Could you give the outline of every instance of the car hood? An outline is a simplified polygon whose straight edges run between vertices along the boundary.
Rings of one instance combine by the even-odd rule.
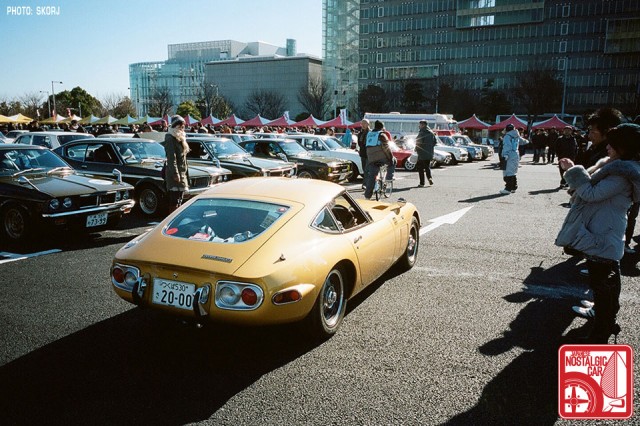
[[[222,161],[231,161],[235,163],[250,164],[263,169],[273,169],[288,168],[292,167],[292,164],[280,160],[268,159],[250,156],[242,158],[226,158]]]
[[[15,184],[23,186],[33,186],[39,191],[53,197],[64,196],[71,196],[120,189],[130,189],[134,188],[127,184],[121,184],[115,181],[74,174],[54,174],[50,175],[42,174],[25,176],[29,183],[22,183],[18,182],[19,177],[13,178]]]
[[[343,163],[347,162],[346,160],[335,157],[330,157],[317,154],[312,154],[311,156],[307,157],[300,157],[301,160],[310,160],[319,161],[326,164],[335,163]]]

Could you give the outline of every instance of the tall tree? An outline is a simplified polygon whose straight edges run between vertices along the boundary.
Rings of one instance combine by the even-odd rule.
[[[128,96],[116,93],[110,93],[101,98],[101,102],[102,108],[99,115],[102,116],[111,115],[115,117],[124,117],[127,115],[136,116],[135,106]]]
[[[426,98],[423,92],[423,86],[420,82],[416,81],[408,81],[404,84],[403,91],[404,111],[407,113],[420,113],[425,111],[425,104]]]
[[[173,109],[173,104],[171,94],[171,92],[167,86],[162,86],[156,88],[151,94],[149,98],[149,104],[147,110],[149,115],[157,117],[158,116],[162,117],[171,113]]]
[[[102,108],[101,102],[83,89],[79,87],[75,87],[70,91],[66,91],[60,92],[55,94],[57,114],[66,116],[68,113],[85,116],[92,114],[99,115]]]
[[[331,94],[325,81],[320,78],[316,78],[314,79],[310,79],[308,87],[300,87],[297,96],[298,102],[311,114],[317,118],[324,118],[331,108]]]
[[[539,62],[534,62],[528,70],[520,73],[516,78],[516,87],[514,91],[515,98],[522,106],[526,111],[529,116],[529,121],[533,122],[539,114],[556,110],[560,107],[561,103],[563,84],[558,78],[557,71],[548,68],[544,68]]]
[[[256,90],[251,93],[245,102],[244,108],[248,114],[260,114],[261,116],[273,119],[281,115],[286,108],[286,104],[284,96],[278,92],[266,90]]]
[[[199,121],[202,117],[199,110],[193,101],[189,100],[182,102],[178,107],[176,113],[181,116],[185,117],[189,115]]]
[[[38,119],[49,114],[42,110],[43,100],[44,96],[38,92],[29,92],[21,96],[20,99],[23,110],[20,112],[31,118]]]
[[[359,108],[362,112],[387,112],[387,95],[384,89],[375,85],[369,85],[361,91],[358,96]]]

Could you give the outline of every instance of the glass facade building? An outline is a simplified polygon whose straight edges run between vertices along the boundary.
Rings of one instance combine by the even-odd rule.
[[[231,40],[216,41],[176,44],[168,45],[168,59],[164,61],[135,63],[129,65],[130,89],[130,96],[135,105],[138,116],[143,116],[148,113],[158,91],[166,91],[175,109],[181,102],[189,100],[195,101],[202,97],[205,81],[205,63],[229,60],[244,57],[253,57],[267,55],[280,55],[284,56],[289,52],[295,53],[295,40],[287,40],[287,47],[280,47],[261,42],[253,42],[247,43]]]
[[[491,79],[494,88],[509,92],[516,87],[518,73],[539,69],[555,70],[563,83],[566,94],[566,113],[581,113],[606,105],[622,106],[637,103],[640,96],[640,0],[424,0],[323,0],[323,41],[326,79],[339,89],[343,80],[353,84],[354,39],[358,39],[357,72],[355,79],[359,91],[370,85],[378,85],[389,91],[398,91],[406,79],[448,83],[457,89],[479,90]],[[346,104],[357,101],[357,91],[352,89],[339,102]]]

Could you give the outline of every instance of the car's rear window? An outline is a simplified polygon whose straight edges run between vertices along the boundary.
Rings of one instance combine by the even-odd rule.
[[[259,201],[215,198],[204,198],[195,201],[174,218],[163,231],[165,235],[180,238],[201,241],[224,243],[240,243],[254,238],[269,228],[275,223],[289,210],[289,206],[269,203]]]
[[[72,134],[64,133],[66,134],[62,134],[56,135],[56,136],[60,144],[63,145],[74,140],[83,139],[94,138],[94,136],[89,134],[76,134],[70,133]]]

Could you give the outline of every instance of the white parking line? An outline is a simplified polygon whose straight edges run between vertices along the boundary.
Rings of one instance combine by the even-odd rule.
[[[0,258],[6,258],[1,260],[0,259],[0,264],[11,262],[44,255],[56,253],[62,251],[59,249],[53,249],[45,251],[40,252],[25,254],[20,254],[5,252],[0,252]]]

